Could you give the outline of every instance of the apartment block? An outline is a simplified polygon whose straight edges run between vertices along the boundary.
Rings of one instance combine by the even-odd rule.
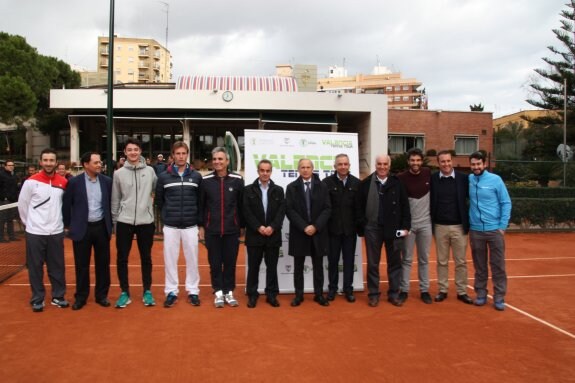
[[[166,83],[172,81],[172,58],[170,52],[163,46],[155,40],[151,39],[116,37],[114,39],[114,83]],[[98,37],[98,54],[97,73],[108,73],[109,47],[109,37]]]

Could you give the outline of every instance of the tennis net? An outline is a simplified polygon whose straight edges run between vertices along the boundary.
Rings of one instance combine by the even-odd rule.
[[[20,221],[17,207],[17,203],[8,203],[10,204],[0,205],[0,227],[1,231],[0,240],[0,284],[24,268],[26,263],[25,248],[24,227]]]

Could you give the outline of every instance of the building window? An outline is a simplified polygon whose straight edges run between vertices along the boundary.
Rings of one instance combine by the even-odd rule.
[[[132,63],[133,61],[134,63],[134,58],[133,57],[129,57],[128,60],[128,62]]]
[[[134,47],[133,46],[129,46],[128,49],[130,51],[134,51]]]
[[[395,89],[395,91],[400,91],[401,89],[401,87],[400,86],[396,86]]]
[[[70,133],[65,131],[60,131],[57,136],[57,148],[62,149],[69,149],[70,147]]]
[[[390,154],[402,154],[406,152],[410,149],[417,147],[424,151],[424,136],[420,135],[390,135],[388,141],[389,150]]]
[[[403,88],[404,91],[409,91],[409,86],[408,85],[404,85]]]
[[[387,92],[392,92],[393,91],[393,87],[391,86],[387,86],[386,89]]]
[[[468,155],[478,150],[478,137],[474,136],[455,136],[454,143],[454,148],[457,155]]]
[[[399,96],[395,96],[394,99],[395,102],[397,102],[401,101],[401,97]]]
[[[407,102],[411,99],[407,96],[403,96],[402,100],[405,102]]]

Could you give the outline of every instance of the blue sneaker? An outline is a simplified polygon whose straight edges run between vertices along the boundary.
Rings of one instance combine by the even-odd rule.
[[[39,302],[41,303],[36,303],[32,304],[32,308],[33,312],[42,312],[44,308],[44,302]]]
[[[120,296],[116,302],[115,305],[116,308],[125,308],[129,303],[130,305],[131,301],[129,294],[126,292],[122,292]]]
[[[164,301],[164,306],[165,308],[169,308],[173,306],[176,302],[178,298],[176,294],[172,292],[170,292],[167,296],[165,302]]]
[[[478,306],[482,306],[486,304],[487,300],[487,298],[485,297],[477,297],[474,302],[474,305]]]
[[[494,301],[494,308],[498,311],[504,311],[505,307],[505,303],[504,300]]]

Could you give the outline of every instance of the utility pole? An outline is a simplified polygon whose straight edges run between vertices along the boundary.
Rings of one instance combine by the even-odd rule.
[[[107,146],[106,167],[108,175],[112,177],[113,171],[113,122],[113,92],[114,86],[113,82],[114,76],[114,10],[114,0],[110,0],[109,36],[108,49],[108,69],[107,104],[107,117],[106,121],[107,133]]]
[[[158,1],[161,3],[167,8],[165,9],[166,15],[166,22],[165,41],[165,48],[168,49],[168,39],[169,21],[169,3],[162,1]]]

